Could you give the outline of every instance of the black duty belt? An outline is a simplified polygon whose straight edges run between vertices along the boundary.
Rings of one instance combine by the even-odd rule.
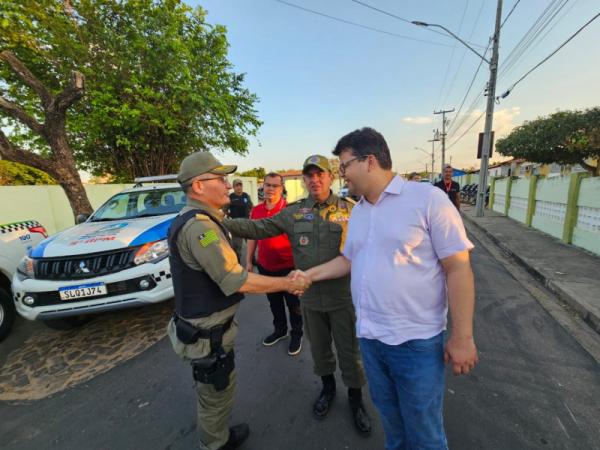
[[[181,342],[187,345],[195,343],[200,339],[209,339],[211,346],[211,353],[216,351],[222,346],[222,338],[224,334],[232,325],[234,318],[233,316],[223,324],[214,326],[209,329],[198,328],[175,314],[173,314],[173,320],[175,325],[177,337]]]

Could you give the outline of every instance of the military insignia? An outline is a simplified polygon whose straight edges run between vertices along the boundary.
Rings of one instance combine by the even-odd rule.
[[[306,214],[311,212],[313,210],[310,208],[300,208],[298,211],[298,213],[302,214]]]
[[[219,242],[219,238],[216,232],[216,231],[211,229],[199,237],[199,242],[201,246],[205,248],[209,245],[213,243]]]
[[[328,211],[332,213],[336,212],[337,210],[337,206],[335,205],[331,205],[330,207],[329,205]]]
[[[319,162],[319,157],[317,156],[312,156],[309,160],[309,161],[311,164],[315,164]]]
[[[303,218],[304,216],[304,214],[302,213],[296,213],[294,214],[293,215],[293,216],[295,220],[299,220]]]
[[[314,214],[310,213],[306,214],[303,215],[305,216],[303,216],[305,220],[309,220],[310,221],[314,219]]]
[[[310,241],[308,237],[303,235],[299,239],[299,243],[301,246],[305,246],[309,244]]]

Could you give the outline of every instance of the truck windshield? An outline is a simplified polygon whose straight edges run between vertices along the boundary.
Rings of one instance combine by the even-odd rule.
[[[186,200],[185,193],[179,188],[164,189],[144,190],[121,193],[112,197],[93,214],[90,221],[94,222],[129,219],[178,213],[185,204]]]

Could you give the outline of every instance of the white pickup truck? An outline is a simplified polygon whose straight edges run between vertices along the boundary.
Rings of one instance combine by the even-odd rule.
[[[68,322],[84,315],[133,307],[162,301],[174,296],[168,258],[167,232],[171,223],[185,203],[185,195],[177,182],[144,186],[140,185],[114,195],[89,217],[80,219],[81,223],[58,233],[40,243],[21,261],[13,278],[12,287],[17,312],[26,319],[50,321],[55,324],[59,321]]]
[[[18,264],[25,254],[47,237],[46,229],[39,222],[32,220],[12,223],[0,224],[0,341],[4,339],[10,331],[14,321],[15,315],[15,310],[11,288],[11,280],[16,270]]]

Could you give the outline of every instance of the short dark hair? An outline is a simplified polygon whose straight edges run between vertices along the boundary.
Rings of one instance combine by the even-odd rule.
[[[274,178],[272,177],[277,177],[279,178],[282,185],[283,187],[284,183],[284,180],[282,175],[276,172],[269,172],[264,176],[264,180],[265,179],[269,177]]]
[[[338,142],[333,152],[334,156],[338,156],[345,150],[350,150],[357,157],[372,155],[376,158],[381,168],[385,170],[392,170],[392,163],[389,148],[382,134],[369,127],[365,127],[354,131],[342,137]]]

